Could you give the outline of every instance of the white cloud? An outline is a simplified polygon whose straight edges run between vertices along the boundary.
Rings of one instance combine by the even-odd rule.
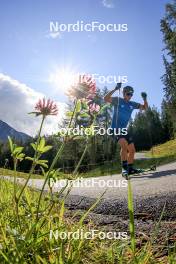
[[[32,136],[36,135],[39,128],[41,117],[35,117],[34,115],[30,115],[27,113],[34,111],[35,105],[39,98],[43,98],[45,95],[41,93],[37,92],[26,85],[17,81],[6,75],[0,73],[0,120],[2,120],[20,132],[24,132]],[[58,102],[56,102],[58,106],[59,110],[59,114],[56,116],[51,116],[46,119],[43,132],[46,134],[51,134],[58,131],[58,124],[61,120],[64,114],[65,104]]]
[[[102,0],[102,3],[104,7],[109,8],[114,8],[114,5],[113,0]]]

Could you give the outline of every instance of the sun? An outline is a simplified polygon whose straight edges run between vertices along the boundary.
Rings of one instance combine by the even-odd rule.
[[[51,73],[49,76],[49,82],[54,85],[56,89],[63,90],[67,90],[75,83],[77,74],[74,71],[67,68],[59,68],[54,71],[56,72]]]

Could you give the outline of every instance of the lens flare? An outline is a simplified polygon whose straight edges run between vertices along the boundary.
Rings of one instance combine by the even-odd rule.
[[[49,77],[49,81],[56,89],[63,90],[67,90],[75,83],[76,75],[77,77],[76,73],[66,68],[59,68],[61,69],[57,69],[54,73],[51,73]]]

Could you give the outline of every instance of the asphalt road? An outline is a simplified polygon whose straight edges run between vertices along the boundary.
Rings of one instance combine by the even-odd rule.
[[[131,180],[133,191],[134,196],[139,197],[149,197],[154,196],[160,194],[165,194],[176,191],[176,162],[158,167],[156,171],[146,173],[136,176],[130,176]],[[73,185],[70,195],[78,195],[92,198],[96,198],[105,192],[103,198],[115,198],[113,199],[121,198],[125,198],[127,195],[127,181],[119,174],[114,175],[104,176],[81,179],[73,181],[69,181],[69,186]],[[43,183],[44,179],[31,179],[28,185],[41,190]],[[68,180],[58,180],[53,186],[53,191],[56,192],[60,191],[66,184]],[[25,180],[18,178],[18,181],[22,183]],[[44,189],[47,190],[48,186]]]
[[[131,176],[131,181],[134,198],[134,202],[136,213],[145,212],[156,215],[160,214],[165,204],[167,217],[176,218],[176,162],[174,162],[158,167],[156,171],[136,176]],[[127,181],[119,174],[115,175],[82,179],[74,181],[69,181],[69,186],[73,185],[66,202],[67,206],[72,209],[86,209],[94,203],[98,197],[99,197],[104,193],[100,203],[95,210],[96,212],[104,214],[126,214],[127,210]],[[28,186],[41,190],[43,182],[43,179],[33,179],[29,181]],[[59,192],[64,187],[67,181],[65,180],[59,180],[53,186],[53,192]],[[19,183],[23,184],[24,180],[19,178],[18,179]],[[48,191],[48,185],[44,190]],[[11,179],[11,177],[5,177]]]

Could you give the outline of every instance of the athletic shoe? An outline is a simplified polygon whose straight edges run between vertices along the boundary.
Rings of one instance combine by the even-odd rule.
[[[128,179],[128,170],[127,170],[123,168],[122,169],[122,177],[126,177],[124,178]]]

